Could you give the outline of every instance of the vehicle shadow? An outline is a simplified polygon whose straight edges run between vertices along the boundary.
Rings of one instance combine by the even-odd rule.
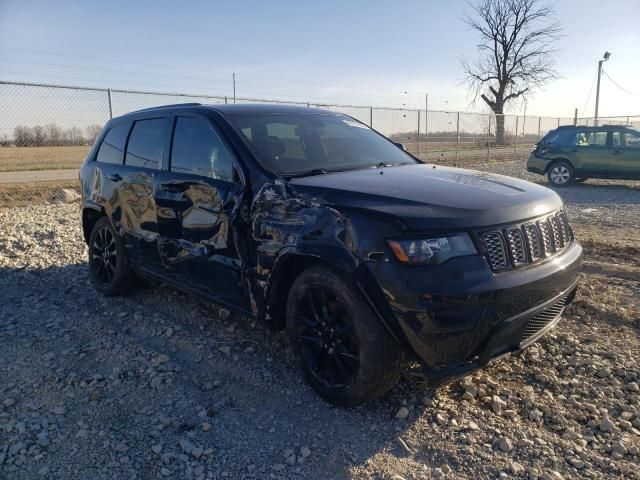
[[[93,291],[84,263],[40,269],[25,265],[18,268],[0,268],[0,289],[4,297],[0,309],[0,382],[11,383],[31,398],[38,398],[40,411],[50,409],[64,396],[68,413],[57,421],[62,432],[75,432],[78,422],[90,429],[106,429],[111,442],[128,444],[130,458],[147,457],[150,442],[141,440],[162,415],[173,421],[159,432],[153,442],[164,444],[164,449],[179,454],[182,439],[235,458],[243,465],[255,465],[258,478],[297,478],[302,471],[306,478],[331,479],[352,478],[353,472],[381,454],[401,458],[418,458],[421,464],[437,466],[445,462],[455,470],[458,461],[435,442],[427,450],[402,439],[418,420],[435,424],[437,409],[429,404],[435,392],[416,381],[404,379],[386,396],[354,409],[335,408],[321,400],[302,380],[283,333],[274,333],[252,319],[229,313],[191,295],[147,281],[128,297],[104,297]],[[90,463],[101,451],[104,440],[97,435],[83,440],[82,445],[60,444],[49,453],[72,471],[100,468]],[[144,477],[159,477],[160,463],[144,463],[137,473]],[[216,452],[210,461],[217,471],[234,470]],[[82,392],[77,380],[97,378],[104,378],[96,385]],[[289,465],[282,452],[293,449],[300,464]],[[398,420],[394,416],[403,404],[411,411],[406,419]],[[99,400],[87,403],[86,396],[93,390],[100,390]],[[203,420],[211,424],[215,436],[201,429]],[[35,381],[44,378],[56,384],[57,393],[52,393],[52,385]],[[304,445],[312,452],[307,460],[299,453]],[[78,379],[59,383],[59,376]]]

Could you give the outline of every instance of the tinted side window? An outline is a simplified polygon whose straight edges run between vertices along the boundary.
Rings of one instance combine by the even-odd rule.
[[[175,126],[171,155],[171,171],[204,176],[227,181],[233,181],[233,164],[231,154],[218,136],[207,122],[200,118],[188,117],[178,117]]]
[[[607,142],[607,131],[591,131],[589,132],[580,132],[578,135],[578,146],[606,146]]]
[[[127,147],[125,162],[126,165],[154,169],[160,169],[162,166],[164,148],[166,137],[165,135],[166,119],[152,119],[150,120],[143,120],[135,122]]]
[[[112,127],[105,136],[99,148],[96,160],[99,162],[114,164],[122,164],[123,160],[123,154],[128,133],[131,125],[129,124],[123,124]]]
[[[540,143],[545,145],[562,146],[566,146],[575,145],[576,141],[576,131],[564,131],[555,131],[548,134],[542,139]]]
[[[633,148],[640,149],[640,134],[632,133],[626,132],[628,133],[624,133],[624,145],[628,148]]]

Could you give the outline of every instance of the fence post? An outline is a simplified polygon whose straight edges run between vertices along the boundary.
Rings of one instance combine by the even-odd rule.
[[[425,160],[428,161],[428,94],[425,94]]]
[[[460,112],[457,112],[456,131],[456,164],[458,160],[459,141],[460,139],[460,133],[459,129],[460,125]]]
[[[226,105],[228,102],[227,96],[224,97],[225,103]]]
[[[373,128],[373,107],[370,107],[370,127]]]
[[[557,118],[557,127],[561,126],[560,125],[560,118]]]
[[[541,129],[541,117],[539,117],[538,124],[538,132],[537,136],[538,140],[540,139]]]
[[[114,118],[113,117],[112,108],[111,89],[107,89],[108,102],[110,119]]]
[[[514,161],[517,160],[517,143],[518,131],[519,117],[517,114],[516,117],[515,135],[514,142]]]
[[[630,125],[629,120],[629,116],[627,116],[626,123],[627,127],[628,126]]]
[[[421,113],[419,109],[417,112],[418,113],[417,126],[417,157],[420,158],[420,134],[421,136],[420,127],[420,119]]]
[[[491,131],[491,118],[492,118],[491,114],[487,114],[488,120],[488,129],[487,148],[487,161],[489,161],[490,157],[490,151]]]

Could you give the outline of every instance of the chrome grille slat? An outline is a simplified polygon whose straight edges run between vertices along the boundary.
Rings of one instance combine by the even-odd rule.
[[[506,252],[504,242],[502,236],[499,232],[489,232],[482,235],[487,252],[490,265],[493,270],[497,270],[505,268],[508,266]]]
[[[514,227],[506,229],[506,237],[511,256],[512,261],[515,266],[518,266],[527,263],[527,257],[524,240],[521,230],[517,227]]]
[[[557,216],[553,215],[548,218],[549,223],[551,227],[555,249],[557,250],[561,249],[564,245],[564,239],[561,230],[560,223]]]
[[[562,210],[553,214],[544,216],[534,221],[522,224],[508,226],[501,230],[483,232],[478,236],[484,246],[484,254],[492,270],[496,271],[520,267],[529,264],[538,262],[560,253],[573,241],[573,235],[566,216]]]
[[[535,224],[525,224],[523,227],[525,234],[529,256],[533,262],[540,259],[544,256],[542,249],[539,231]]]
[[[566,214],[562,210],[557,215],[560,222],[562,228],[563,236],[566,245],[572,240],[572,233],[568,221]]]
[[[544,255],[547,256],[551,255],[555,250],[554,248],[551,230],[547,220],[546,219],[538,221],[537,225],[540,231],[541,236]]]

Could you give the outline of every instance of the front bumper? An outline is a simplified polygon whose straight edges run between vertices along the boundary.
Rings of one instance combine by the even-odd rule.
[[[582,247],[574,240],[564,252],[544,263],[517,270],[493,274],[484,257],[478,255],[456,258],[438,266],[413,267],[393,262],[368,264],[370,269],[377,280],[386,302],[375,302],[378,310],[387,322],[398,326],[405,343],[422,365],[426,376],[438,379],[461,375],[487,364],[494,358],[523,348],[541,336],[556,323],[565,305],[573,299],[582,263]]]

